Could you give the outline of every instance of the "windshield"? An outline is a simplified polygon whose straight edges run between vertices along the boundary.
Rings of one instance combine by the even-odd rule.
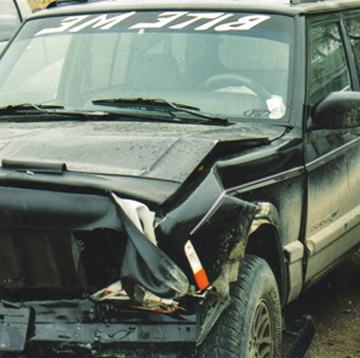
[[[293,29],[292,19],[285,16],[239,13],[169,11],[165,12],[134,12],[82,15],[31,20],[27,23],[2,59],[0,69],[0,107],[25,103],[40,104],[57,104],[73,110],[88,110],[121,111],[115,100],[114,106],[106,105],[100,99],[162,99],[195,107],[202,112],[243,120],[278,120],[285,117],[288,97],[290,46]],[[136,110],[130,100],[127,110]]]

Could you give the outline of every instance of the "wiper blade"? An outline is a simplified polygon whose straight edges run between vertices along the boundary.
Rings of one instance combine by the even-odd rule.
[[[64,107],[60,105],[48,105],[42,104],[22,103],[24,104],[11,105],[0,107],[0,114],[9,114],[26,113],[30,112],[33,113],[34,111],[41,112],[46,112],[49,110],[60,109],[64,109]]]
[[[120,98],[104,99],[100,99],[92,100],[92,103],[97,104],[105,104],[113,105],[111,104],[138,105],[149,105],[149,106],[153,105],[157,106],[159,105],[163,107],[165,106],[170,107],[175,109],[188,110],[200,110],[199,108],[194,106],[182,104],[171,102],[165,99],[159,98],[150,99],[138,97],[140,98]]]
[[[149,107],[154,106],[156,110],[163,111],[164,107],[173,117],[176,117],[172,110],[183,112],[190,114],[193,116],[207,120],[209,122],[227,125],[230,123],[227,118],[218,116],[214,116],[206,113],[201,112],[198,107],[182,104],[175,103],[161,98],[148,99],[144,98],[115,98],[111,99],[100,99],[92,100],[92,103],[96,105],[111,106],[119,107],[136,106],[140,106],[144,105]]]
[[[69,119],[74,120],[90,120],[94,119],[99,120],[100,118],[106,120],[148,120],[152,121],[175,122],[173,121],[182,122],[182,120],[172,117],[171,118],[157,115],[152,115],[140,113],[130,113],[120,114],[101,111],[84,111],[72,110],[74,111],[65,110],[63,105],[49,105],[25,103],[24,104],[14,105],[9,105],[5,107],[0,107],[0,121],[22,122],[33,121],[53,121],[55,117],[60,117],[61,120]]]
[[[9,116],[14,116],[23,115],[27,116],[40,115],[51,116],[74,117],[89,118],[93,117],[106,116],[110,116],[109,112],[97,111],[79,111],[75,110],[71,111],[63,109],[66,108],[62,105],[46,104],[39,104],[25,103],[23,104],[13,105],[9,105],[4,107],[0,107],[0,115]],[[27,120],[22,117],[21,118],[23,120]]]

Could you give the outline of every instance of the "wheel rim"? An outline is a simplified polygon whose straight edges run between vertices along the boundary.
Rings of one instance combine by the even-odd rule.
[[[260,300],[256,307],[254,316],[251,327],[250,347],[250,351],[249,358],[273,358],[273,353],[274,331],[269,308],[267,302],[264,300]]]

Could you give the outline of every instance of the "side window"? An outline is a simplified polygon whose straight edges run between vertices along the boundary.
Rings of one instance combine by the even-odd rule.
[[[314,104],[325,97],[330,93],[334,91],[343,91],[351,89],[350,76],[341,35],[338,22],[330,24],[320,24],[310,28],[309,37],[309,53],[310,57],[309,66],[309,103]]]
[[[15,6],[14,2],[11,0],[1,0],[0,3],[0,41],[8,40],[17,27],[20,23],[19,15]]]
[[[355,59],[358,76],[360,81],[360,23],[358,18],[356,19],[352,19],[347,22],[347,26],[349,35],[351,40],[351,44]]]

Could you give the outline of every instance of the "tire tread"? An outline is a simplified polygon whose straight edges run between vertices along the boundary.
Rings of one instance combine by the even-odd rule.
[[[236,318],[240,312],[246,312],[249,294],[254,288],[253,279],[259,271],[264,269],[267,264],[264,260],[256,256],[247,255],[241,262],[237,281],[231,284],[230,290],[231,302],[228,308],[222,314],[214,326],[209,334],[210,339],[206,339],[202,345],[198,347],[199,358],[239,358],[238,341],[242,334],[244,328]]]

